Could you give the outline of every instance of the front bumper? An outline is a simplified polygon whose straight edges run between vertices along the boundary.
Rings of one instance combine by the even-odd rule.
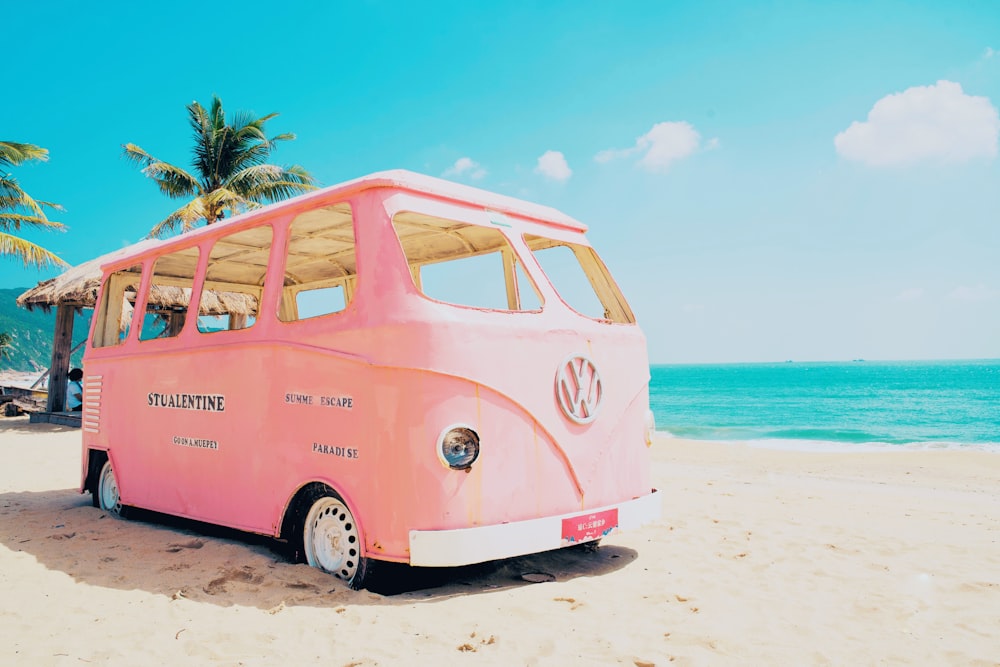
[[[564,519],[571,519],[617,509],[617,525],[608,534],[634,529],[661,517],[661,493],[654,488],[649,494],[624,502],[565,514],[494,525],[445,530],[413,530],[409,531],[410,564],[414,566],[446,567],[464,565],[546,551],[566,546],[563,536]]]

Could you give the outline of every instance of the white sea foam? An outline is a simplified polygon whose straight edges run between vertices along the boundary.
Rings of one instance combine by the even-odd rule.
[[[682,439],[728,445],[738,445],[762,449],[825,453],[899,452],[906,451],[982,451],[1000,454],[1000,442],[970,443],[943,441],[928,441],[905,443],[893,443],[873,441],[869,442],[841,442],[822,440],[765,438],[755,439],[704,439],[679,436],[664,430],[658,430],[656,434],[673,439]]]

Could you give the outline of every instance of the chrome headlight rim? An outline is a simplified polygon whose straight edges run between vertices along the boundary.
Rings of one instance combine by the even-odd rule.
[[[481,452],[481,440],[479,434],[473,427],[466,423],[458,422],[445,427],[440,433],[436,442],[436,450],[437,456],[442,465],[451,470],[468,472],[479,459]],[[465,431],[468,433],[460,435],[468,438],[471,433],[471,438],[474,443],[474,452],[471,458],[466,462],[456,463],[450,460],[446,454],[446,441],[449,435],[457,431]]]

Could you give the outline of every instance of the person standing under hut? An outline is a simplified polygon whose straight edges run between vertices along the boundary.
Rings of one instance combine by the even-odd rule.
[[[83,389],[82,385],[83,371],[78,368],[73,368],[68,375],[68,380],[66,402],[66,407],[68,411],[82,411],[82,403]]]

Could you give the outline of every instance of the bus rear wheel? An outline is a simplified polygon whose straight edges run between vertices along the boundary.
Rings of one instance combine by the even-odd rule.
[[[101,469],[95,494],[98,506],[112,516],[119,517],[123,517],[123,507],[121,502],[117,480],[110,461],[106,461]]]
[[[306,498],[309,508],[302,525],[302,535],[303,551],[308,564],[342,579],[354,590],[361,589],[370,575],[371,561],[362,555],[363,548],[360,529],[350,510],[342,500],[330,491],[316,493],[310,503]]]

